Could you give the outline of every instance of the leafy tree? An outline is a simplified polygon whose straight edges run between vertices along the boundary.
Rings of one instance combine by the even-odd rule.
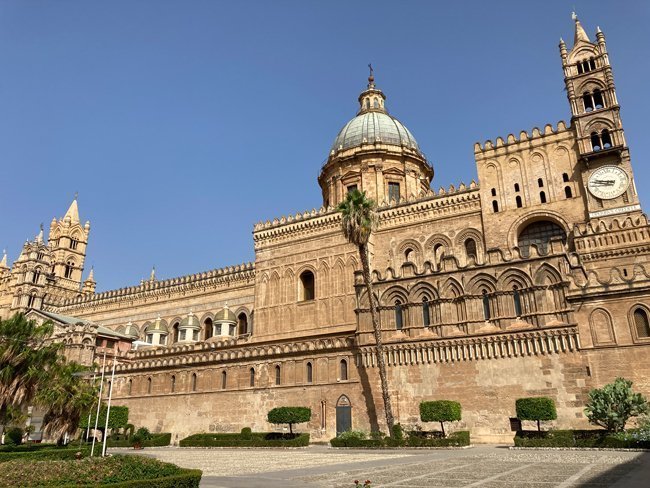
[[[38,326],[33,320],[27,320],[23,314],[17,314],[6,320],[0,320],[0,424],[4,424],[9,406],[21,407],[31,403],[39,387],[46,385],[48,381],[50,368],[59,361],[59,354],[62,344],[54,343],[49,340],[53,330],[52,324],[48,322]]]
[[[541,430],[540,421],[557,420],[557,413],[555,404],[553,400],[547,397],[529,397],[517,399],[515,404],[517,417],[521,420],[532,420],[537,421],[538,432]]]
[[[371,318],[376,344],[378,366],[384,407],[388,429],[392,436],[394,420],[388,385],[381,330],[378,319],[378,304],[374,293],[370,275],[370,268],[368,248],[368,243],[372,232],[376,225],[377,219],[375,211],[375,201],[367,198],[364,192],[355,189],[347,193],[345,200],[338,205],[337,209],[341,214],[341,222],[343,234],[349,242],[357,246],[362,266],[363,278],[369,302]]]
[[[594,389],[589,392],[589,401],[584,411],[587,417],[591,423],[602,427],[609,431],[619,432],[623,431],[628,420],[633,417],[649,412],[650,409],[646,400],[640,393],[634,393],[632,390],[632,381],[619,377],[612,383],[606,385],[600,389]]]
[[[420,417],[423,422],[440,422],[443,436],[445,437],[444,422],[459,421],[461,420],[461,405],[459,402],[446,400],[440,400],[436,401],[429,401],[421,402],[419,406],[420,412]]]
[[[43,430],[46,435],[60,440],[67,434],[73,436],[79,426],[82,416],[86,415],[96,403],[97,387],[82,376],[89,369],[74,362],[67,362],[61,361],[53,366],[50,371],[50,381],[39,389],[35,397],[35,402],[46,409],[43,419]]]
[[[9,404],[6,411],[3,419],[2,428],[2,432],[6,432],[8,426],[15,426],[19,427],[24,425],[28,418],[28,416],[26,412],[20,408]]]
[[[108,427],[110,429],[114,429],[125,428],[128,424],[128,418],[129,412],[128,407],[111,405]],[[98,429],[103,431],[106,424],[107,405],[100,406],[99,419],[97,423]],[[88,422],[88,417],[81,418],[80,426],[84,428],[88,427],[89,424],[92,429],[95,424],[96,410],[93,410],[90,416],[90,425]]]
[[[277,424],[289,424],[290,435],[294,433],[292,429],[293,424],[307,422],[311,419],[311,409],[306,407],[279,407],[271,410],[267,413],[267,418],[270,423]]]

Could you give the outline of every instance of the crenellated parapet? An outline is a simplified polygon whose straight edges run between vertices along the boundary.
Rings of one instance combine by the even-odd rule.
[[[562,121],[558,121],[555,128],[550,124],[545,125],[543,131],[536,127],[533,128],[530,134],[526,131],[521,131],[518,138],[511,134],[508,135],[505,140],[501,137],[497,137],[494,141],[488,140],[483,143],[475,142],[474,149],[475,156],[483,158],[490,157],[498,153],[516,151],[525,146],[530,147],[545,144],[549,136],[560,136],[566,133],[571,134],[571,127]]]
[[[253,262],[216,269],[205,272],[182,276],[160,281],[144,281],[140,285],[102,292],[92,295],[80,295],[72,299],[66,300],[54,306],[57,312],[122,302],[126,299],[133,300],[139,298],[165,296],[171,293],[188,292],[198,288],[213,287],[238,283],[244,283],[254,281],[255,266]]]

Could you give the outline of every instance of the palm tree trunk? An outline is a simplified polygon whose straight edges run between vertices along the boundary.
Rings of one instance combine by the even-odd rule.
[[[389,435],[393,435],[394,420],[388,386],[384,353],[381,331],[377,315],[377,305],[371,281],[368,251],[367,244],[359,244],[359,253],[362,265],[362,269],[363,277],[369,299],[370,312],[376,344],[376,350],[384,407]]]

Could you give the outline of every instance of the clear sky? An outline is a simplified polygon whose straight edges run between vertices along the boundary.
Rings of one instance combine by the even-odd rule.
[[[93,264],[99,291],[136,284],[155,266],[161,279],[254,260],[251,230],[256,222],[321,206],[317,175],[339,129],[356,114],[358,94],[366,85],[368,62],[374,63],[377,86],[386,92],[388,110],[409,128],[435,168],[434,188],[476,179],[472,144],[570,118],[557,44],[561,36],[572,46],[574,26],[569,15],[574,6],[592,40],[598,24],[606,35],[638,190],[646,211],[650,202],[650,148],[642,130],[648,130],[650,62],[650,1],[398,1],[266,1],[60,0],[56,1],[0,0],[0,247],[7,247],[10,261],[16,260],[23,242],[37,233],[39,224],[63,215],[77,190],[81,217],[92,222],[85,276]]]

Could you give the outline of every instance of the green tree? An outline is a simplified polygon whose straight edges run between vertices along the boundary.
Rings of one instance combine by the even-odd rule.
[[[45,323],[39,326],[33,321],[27,320],[23,314],[17,314],[6,320],[0,320],[0,424],[4,424],[9,406],[21,407],[30,404],[39,388],[47,383],[50,369],[58,362],[61,344],[51,342],[50,337],[53,331],[52,323]]]
[[[74,362],[66,362],[62,360],[50,369],[50,379],[47,384],[41,387],[36,394],[34,402],[44,407],[46,411],[43,418],[43,430],[45,434],[60,441],[66,434],[73,436],[79,426],[82,416],[86,416],[95,404],[96,406],[97,387],[84,378],[87,368]]]
[[[555,403],[551,398],[545,397],[528,397],[526,398],[521,398],[516,400],[515,404],[517,417],[521,420],[532,420],[537,422],[538,431],[541,431],[540,421],[547,421],[557,419],[557,413]]]
[[[647,400],[639,393],[632,392],[632,381],[619,377],[612,383],[606,385],[600,389],[594,389],[589,392],[589,401],[584,411],[588,419],[591,423],[602,427],[609,431],[619,432],[623,431],[628,420],[633,417],[650,412]]]
[[[386,420],[389,432],[393,434],[394,419],[388,385],[381,330],[378,319],[378,307],[371,280],[368,245],[370,237],[376,225],[375,201],[366,197],[365,193],[355,189],[347,193],[345,200],[338,205],[337,209],[341,214],[341,222],[343,233],[347,240],[358,248],[362,269],[364,283],[368,297],[372,324],[375,338],[379,373]]]
[[[278,407],[269,411],[267,415],[267,419],[270,423],[277,424],[288,424],[289,426],[290,434],[294,434],[292,429],[293,424],[307,422],[311,419],[311,409],[306,407]]]
[[[421,402],[419,406],[420,412],[420,417],[423,422],[440,422],[443,436],[445,436],[444,423],[446,421],[461,421],[461,405],[459,402],[446,400],[439,400],[437,401],[427,401]]]

